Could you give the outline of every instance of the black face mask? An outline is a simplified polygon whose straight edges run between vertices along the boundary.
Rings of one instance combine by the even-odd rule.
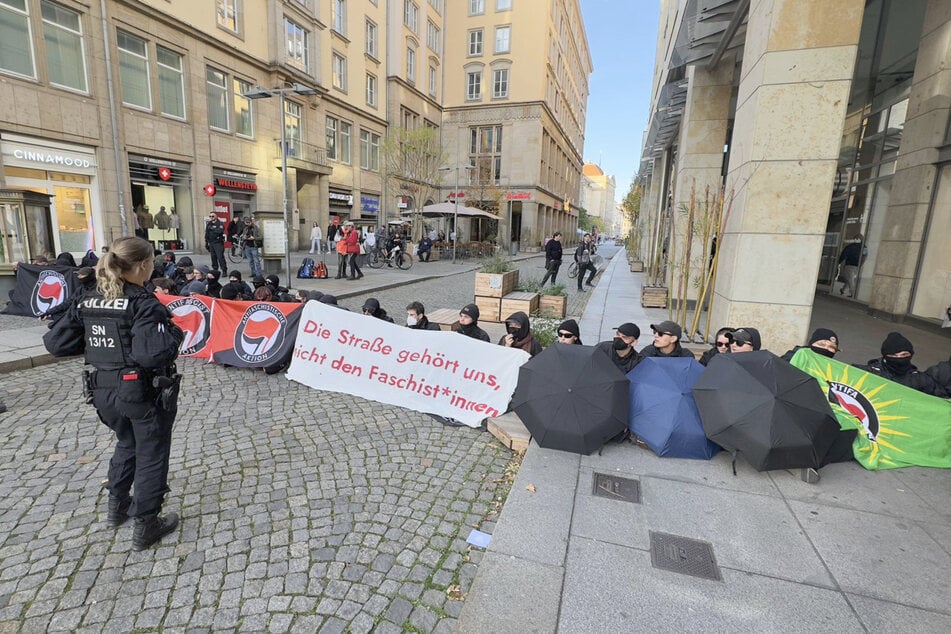
[[[506,326],[506,330],[508,334],[515,335],[519,332],[520,328],[518,327]]]
[[[810,349],[814,352],[820,355],[830,358],[834,358],[835,353],[827,349],[823,348],[810,346]]]
[[[884,364],[888,370],[895,374],[899,375],[907,373],[910,369],[912,364],[912,357],[892,358],[888,357],[884,357]]]
[[[616,337],[613,341],[613,349],[617,351],[621,351],[626,349],[630,347],[625,341],[621,339]]]

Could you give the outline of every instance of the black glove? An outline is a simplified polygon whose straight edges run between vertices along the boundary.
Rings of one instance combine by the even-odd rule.
[[[173,322],[169,319],[168,326],[168,331],[172,336],[180,347],[185,339],[185,335],[184,331]]]

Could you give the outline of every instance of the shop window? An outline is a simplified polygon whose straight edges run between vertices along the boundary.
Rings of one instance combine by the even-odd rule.
[[[87,83],[81,23],[79,14],[54,3],[44,0],[41,4],[47,63],[50,83],[83,92],[87,92]]]
[[[158,68],[160,106],[162,114],[184,119],[185,113],[184,81],[182,66],[182,56],[168,49],[156,46],[156,56]]]
[[[26,0],[0,0],[0,68],[6,71],[31,78],[35,77],[35,71],[32,44],[32,38],[27,4]]]
[[[120,79],[122,98],[124,104],[151,110],[151,96],[149,86],[148,53],[145,40],[118,29],[117,34],[117,46],[119,51]]]

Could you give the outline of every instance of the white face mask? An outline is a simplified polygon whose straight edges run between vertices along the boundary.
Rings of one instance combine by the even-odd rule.
[[[411,316],[407,316],[406,321],[407,326],[413,326],[417,325],[418,322],[416,317]]]

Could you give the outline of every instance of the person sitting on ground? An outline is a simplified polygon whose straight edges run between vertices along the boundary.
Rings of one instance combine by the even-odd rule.
[[[490,338],[488,334],[478,326],[478,322],[480,315],[479,307],[475,304],[469,304],[460,309],[459,320],[459,327],[457,332],[466,336],[485,342],[490,342]]]
[[[406,324],[410,329],[438,331],[440,330],[439,325],[429,321],[425,314],[425,309],[422,303],[415,301],[406,306],[407,313]]]
[[[870,360],[866,365],[855,365],[860,369],[919,391],[923,393],[944,398],[946,394],[931,375],[920,371],[912,362],[914,348],[910,340],[894,330],[888,334],[882,344],[881,349],[882,357]]]
[[[651,328],[653,332],[653,344],[647,346],[641,350],[639,354],[642,358],[651,357],[672,357],[695,358],[693,353],[683,348],[679,342],[682,335],[682,329],[678,324],[672,321],[664,321],[657,324],[652,324]]]
[[[74,258],[71,253],[67,252],[63,252],[58,255],[54,263],[56,265],[75,267],[77,266]]]
[[[733,330],[735,331],[725,334],[730,341],[730,353],[734,353],[757,351],[761,349],[761,338],[758,330],[751,327],[744,327]]]
[[[556,342],[564,344],[583,345],[580,336],[580,331],[579,326],[574,319],[569,319],[562,322],[556,331],[557,337]]]
[[[252,299],[253,291],[249,285],[243,281],[241,272],[233,269],[229,274],[229,282],[222,287],[220,294],[221,299],[228,299],[247,300]]]
[[[195,294],[204,294],[206,286],[206,277],[209,270],[207,266],[201,265],[197,267],[189,267],[185,270],[187,282],[180,287],[178,294],[182,296],[189,296]]]
[[[266,285],[266,281],[263,275],[253,275],[252,278],[252,285],[254,291]]]
[[[184,256],[175,263],[171,273],[168,277],[175,283],[179,289],[189,281],[186,274],[187,270],[194,267],[193,262],[189,256]]]
[[[168,278],[163,277],[152,280],[155,295],[156,294],[171,295],[175,294],[176,289],[174,283]]]
[[[823,328],[817,328],[810,336],[806,346],[796,346],[782,355],[781,358],[787,362],[791,361],[793,356],[801,349],[805,348],[809,349],[818,354],[830,358],[834,358],[835,354],[840,351],[839,344],[839,340],[835,332],[829,329]]]
[[[639,363],[641,359],[634,348],[640,335],[640,329],[636,324],[628,322],[617,326],[613,340],[597,343],[596,348],[606,354],[612,361],[625,375]]]
[[[380,305],[379,301],[374,298],[368,298],[364,303],[362,307],[363,314],[377,318],[390,323],[395,323],[394,321]]]
[[[214,298],[220,298],[220,294],[222,287],[220,280],[221,272],[218,270],[210,270],[206,275],[206,283],[204,292],[202,294]]]
[[[714,344],[710,349],[704,352],[699,361],[703,366],[707,366],[711,359],[718,354],[723,353],[730,354],[730,341],[726,336],[727,333],[731,333],[734,329],[730,327],[723,327],[716,332]]]
[[[253,300],[260,302],[273,302],[273,297],[270,288],[265,285],[259,287],[254,291],[253,296]]]
[[[925,373],[933,379],[940,388],[944,391],[947,396],[951,397],[951,356],[949,360],[940,362],[928,368]]]
[[[523,312],[519,311],[511,315],[505,320],[506,330],[506,334],[501,337],[498,344],[506,347],[521,348],[527,352],[533,357],[542,351],[541,345],[534,339],[531,333],[530,322],[528,316]]]
[[[420,262],[429,262],[433,243],[428,235],[423,235],[418,245],[417,250]]]
[[[280,285],[278,275],[271,274],[265,277],[265,285],[271,292],[273,301],[278,302],[294,302],[295,300],[289,293],[289,289]]]

